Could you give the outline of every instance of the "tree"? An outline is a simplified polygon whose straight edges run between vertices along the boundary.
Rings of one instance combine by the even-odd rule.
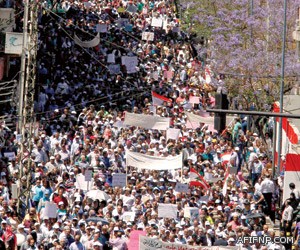
[[[248,109],[253,101],[260,110],[264,109],[269,105],[279,98],[279,93],[282,51],[282,38],[284,15],[284,0],[203,0],[198,2],[190,2],[186,1],[181,4],[184,10],[182,20],[184,29],[190,32],[194,32],[200,36],[205,36],[209,41],[209,56],[211,60],[210,64],[215,72],[222,73],[226,76],[226,81],[231,97],[238,97],[244,108]],[[298,6],[300,5],[300,0],[288,1],[287,12],[287,27],[285,73],[285,86],[287,91],[294,82],[295,76],[299,75],[300,69],[297,59],[294,42],[292,35],[297,17]]]

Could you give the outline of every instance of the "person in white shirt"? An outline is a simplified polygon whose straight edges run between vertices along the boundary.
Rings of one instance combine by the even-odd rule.
[[[300,194],[299,190],[297,190],[294,183],[290,183],[289,186],[293,194],[294,192],[295,195],[295,197],[298,201],[300,198]]]
[[[270,179],[270,175],[267,174],[264,180],[262,181],[261,186],[261,192],[263,195],[267,204],[266,215],[270,215],[272,201],[272,197],[275,190],[274,182],[271,180]]]
[[[288,199],[287,201],[286,199],[285,209],[283,210],[281,223],[282,229],[286,232],[291,232],[292,221],[293,217],[293,210],[294,210],[291,205],[291,201]]]

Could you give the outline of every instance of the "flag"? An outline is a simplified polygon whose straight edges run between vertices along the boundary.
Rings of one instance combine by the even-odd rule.
[[[154,106],[161,105],[165,102],[172,102],[172,100],[164,96],[160,95],[153,91],[152,92],[152,101]]]
[[[227,193],[228,179],[229,174],[229,170],[227,167],[224,179],[224,180],[223,188],[222,193],[224,197]]]
[[[221,162],[224,167],[230,160],[231,158],[231,153],[229,152],[225,153],[224,152],[221,156]]]
[[[190,186],[198,186],[203,188],[204,189],[209,189],[210,187],[208,183],[206,181],[203,176],[202,176],[193,168],[191,168],[190,171]]]

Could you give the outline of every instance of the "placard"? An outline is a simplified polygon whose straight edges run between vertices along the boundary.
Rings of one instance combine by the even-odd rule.
[[[121,217],[123,221],[127,222],[131,222],[135,220],[135,212],[124,212],[122,216]]]
[[[82,189],[80,190],[86,191],[90,190],[90,189],[93,185],[93,180],[91,181],[85,181],[85,176],[81,174],[79,174],[76,176],[76,180],[75,185],[77,189]]]
[[[176,219],[177,217],[177,205],[171,204],[167,204],[159,203],[158,206],[158,217],[161,218],[172,218]]]
[[[180,129],[172,128],[168,128],[167,131],[167,135],[166,133],[167,140],[171,139],[174,140],[178,140],[180,133],[181,130]]]
[[[43,217],[54,218],[58,217],[57,216],[57,205],[54,203],[46,202],[45,207],[43,214]]]
[[[124,27],[128,24],[129,24],[129,19],[127,18],[121,18],[116,20],[117,24],[117,25],[119,28]]]
[[[185,207],[184,210],[184,217],[186,218],[190,218],[191,221],[197,219],[199,219],[199,208],[195,207]]]
[[[120,6],[117,10],[118,13],[124,13],[125,12],[125,8],[121,7]]]
[[[130,57],[126,56],[124,59],[124,64],[126,68],[128,74],[129,73],[136,73],[137,69],[136,71],[136,67],[138,64],[138,60],[136,56]],[[122,58],[123,60],[123,57]]]
[[[22,54],[23,42],[23,33],[10,32],[6,32],[5,45],[5,53],[8,54],[13,54],[20,55]]]
[[[239,168],[235,167],[229,167],[229,174],[235,174],[233,175],[237,174],[237,169]]]
[[[130,6],[129,4],[126,10],[128,12],[132,13],[136,13],[137,11],[137,7],[136,6],[131,4]]]
[[[189,190],[189,185],[187,184],[181,183],[177,183],[175,187],[175,191],[178,192],[183,193],[187,193]]]
[[[90,8],[92,5],[92,3],[90,2],[84,2],[84,7],[86,8]]]
[[[11,187],[12,199],[18,199],[19,198],[18,195],[18,185],[16,184],[12,184]]]
[[[113,53],[109,54],[107,56],[107,63],[115,63],[115,54]]]
[[[91,170],[86,170],[85,173],[85,181],[88,182],[92,180],[93,171]]]
[[[143,32],[142,35],[142,40],[149,41],[153,41],[154,39],[154,32]]]
[[[110,74],[115,75],[120,73],[120,65],[118,64],[110,64],[108,67],[108,68],[110,72]]]
[[[4,157],[8,158],[9,161],[14,160],[16,157],[15,152],[4,152]]]
[[[102,33],[107,33],[108,27],[108,25],[106,24],[97,24],[96,27],[96,31]]]
[[[119,187],[124,187],[126,186],[127,176],[126,174],[120,173],[115,173],[112,177],[112,186],[114,187],[118,186]]]
[[[15,25],[15,10],[12,8],[0,8],[0,30],[3,32],[9,32],[13,31],[13,29]]]
[[[152,18],[151,25],[151,26],[156,27],[162,27],[163,23],[163,20],[160,18]]]

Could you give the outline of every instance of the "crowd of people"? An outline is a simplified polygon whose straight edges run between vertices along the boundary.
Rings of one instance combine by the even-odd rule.
[[[39,40],[37,85],[38,93],[35,104],[35,111],[39,121],[32,143],[33,149],[28,151],[29,142],[24,142],[25,154],[20,158],[21,144],[16,134],[2,126],[1,135],[5,142],[1,144],[0,215],[1,231],[0,249],[49,249],[53,250],[66,249],[75,250],[139,249],[130,245],[132,231],[143,231],[147,237],[164,242],[198,247],[225,246],[243,249],[286,249],[297,248],[300,234],[297,211],[300,196],[293,183],[290,184],[291,195],[278,210],[283,182],[283,175],[274,178],[272,171],[272,129],[247,131],[247,119],[239,116],[226,131],[215,131],[201,122],[196,129],[188,128],[186,111],[196,113],[214,105],[214,92],[226,93],[223,77],[211,71],[205,60],[208,53],[204,48],[192,46],[190,35],[181,31],[174,1],[117,1],[64,1],[46,1],[41,8],[39,19]],[[126,164],[126,150],[151,156],[168,158],[183,153],[183,168],[171,171],[141,170]],[[178,140],[168,139],[166,132],[122,125],[125,112],[171,118],[171,127],[181,129]],[[275,237],[275,232],[271,226],[279,219],[281,236],[292,236],[296,240],[294,245],[252,243],[246,240],[247,236]],[[74,39],[75,34],[83,41],[92,40],[97,34],[97,24],[106,25],[106,31],[100,33],[100,44],[90,49],[77,44]],[[188,192],[177,192],[176,183],[191,184],[191,168],[203,177],[208,188],[204,188],[202,183],[190,185]],[[160,203],[177,205],[177,218],[159,218],[158,207]],[[133,72],[128,73],[128,69],[121,62],[123,56],[137,56],[138,62]],[[81,189],[77,181],[88,172],[92,171],[91,187],[87,190]],[[127,181],[124,187],[113,186],[113,176],[117,173],[127,173]],[[154,106],[151,100],[151,90],[170,100]],[[187,217],[184,212],[185,207],[199,208],[199,216],[195,218]],[[51,218],[45,210],[48,203],[56,205],[55,218]],[[153,41],[142,40],[142,32],[154,33]],[[27,207],[24,192],[30,182],[30,195]],[[114,73],[109,70],[109,64],[120,65],[120,70]],[[161,27],[151,26],[154,18],[163,20]],[[200,103],[190,102],[190,96],[199,97]],[[5,158],[7,152],[15,152],[15,157]],[[15,185],[20,190],[18,199],[14,193]],[[107,57],[113,53],[114,62],[108,62]],[[126,212],[135,212],[129,219]]]

